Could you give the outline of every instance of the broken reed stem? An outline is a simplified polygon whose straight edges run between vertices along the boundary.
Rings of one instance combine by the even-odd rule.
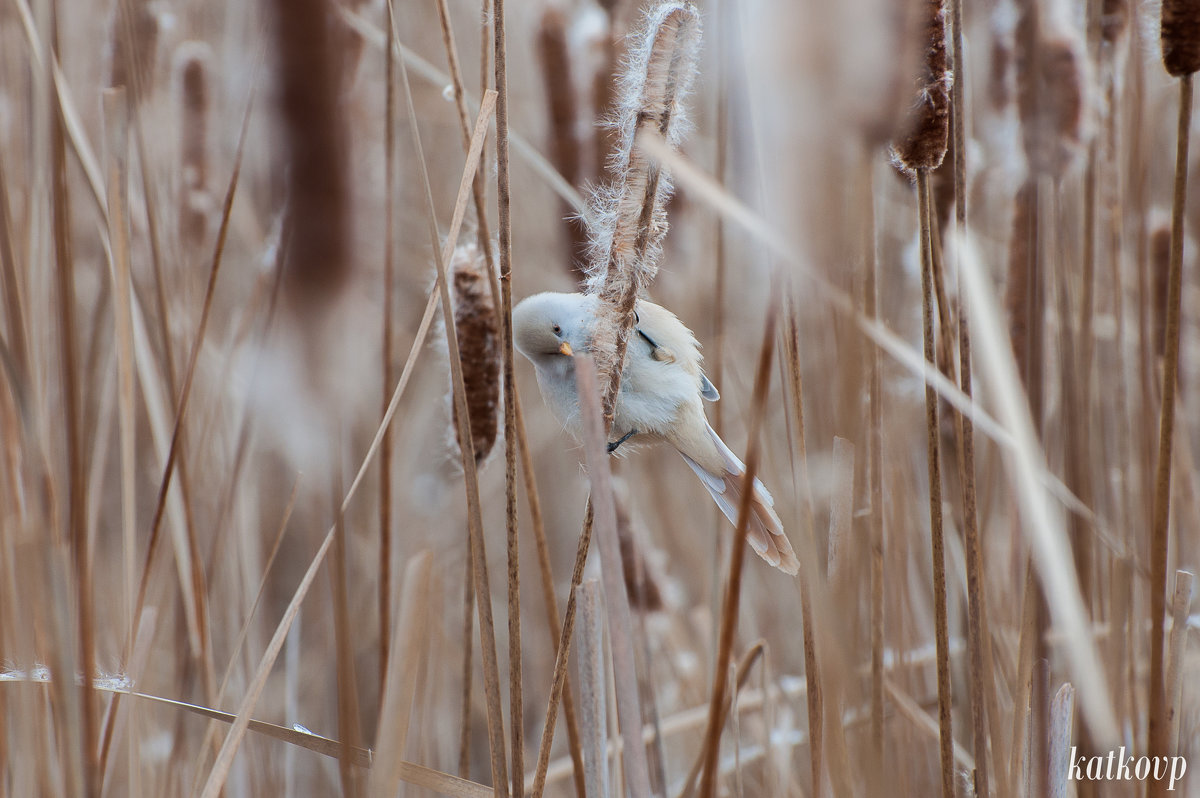
[[[387,21],[385,56],[385,131],[384,144],[385,166],[385,214],[383,288],[382,363],[381,415],[386,412],[389,396],[389,387],[395,383],[393,346],[394,340],[395,242],[394,212],[395,200],[395,84],[393,5],[389,1],[386,5]],[[380,454],[379,544],[378,608],[380,629],[379,636],[379,675],[381,692],[386,681],[391,629],[391,495],[393,436],[389,425],[384,431]]]
[[[1179,742],[1180,722],[1182,711],[1181,702],[1184,658],[1187,646],[1188,615],[1193,593],[1194,574],[1185,570],[1177,570],[1172,605],[1172,627],[1170,635],[1166,684],[1167,711],[1166,715],[1168,752],[1180,752]]]
[[[946,584],[938,414],[938,397],[935,389],[927,382],[925,387],[931,547],[932,555],[937,657],[938,704],[942,782],[942,796],[951,798],[955,795],[952,720],[952,700],[950,676],[948,620],[946,601]],[[917,184],[922,259],[923,327],[923,349],[927,370],[935,357],[932,285],[933,259],[931,231],[932,213],[928,169],[918,169]]]
[[[699,793],[702,798],[713,798],[716,794],[717,767],[724,716],[723,710],[734,635],[740,601],[742,572],[745,550],[745,536],[754,488],[754,479],[760,456],[760,444],[759,435],[765,410],[771,375],[771,364],[774,353],[777,306],[771,302],[768,307],[755,378],[753,399],[748,436],[748,446],[742,494],[739,501],[738,515],[721,618],[717,661],[713,673],[713,683],[704,745],[707,757],[701,779]]]
[[[524,731],[520,620],[519,540],[517,523],[515,382],[513,356],[511,269],[512,265],[511,221],[511,201],[509,167],[507,72],[504,0],[495,0],[493,18],[496,107],[497,199],[499,227],[503,377],[505,403],[505,449],[506,521],[508,568],[508,618],[510,657],[510,703],[512,774],[512,796],[524,795]]]
[[[1175,412],[1180,357],[1183,241],[1190,124],[1192,105],[1192,73],[1180,76],[1180,93],[1175,174],[1171,229],[1171,244],[1163,364],[1163,376],[1158,443],[1158,456],[1154,486],[1153,519],[1151,534],[1151,647],[1149,700],[1147,705],[1148,723],[1148,756],[1167,756],[1168,708],[1164,682],[1164,627],[1169,536],[1169,518]],[[1163,30],[1165,40],[1167,36],[1168,4],[1164,4]],[[1151,781],[1151,793],[1159,793],[1162,782]],[[1192,44],[1200,48],[1200,41]]]

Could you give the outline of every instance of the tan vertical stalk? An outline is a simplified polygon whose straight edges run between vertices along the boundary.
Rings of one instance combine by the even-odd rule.
[[[1164,64],[1169,74],[1179,78],[1180,92],[1174,189],[1171,223],[1171,244],[1166,308],[1157,309],[1166,316],[1163,356],[1163,374],[1150,548],[1151,560],[1151,650],[1148,713],[1148,755],[1168,756],[1168,704],[1164,682],[1164,628],[1169,548],[1169,523],[1175,414],[1180,356],[1184,219],[1191,115],[1193,98],[1192,76],[1200,67],[1200,4],[1192,0],[1166,0],[1162,6],[1161,37]],[[1151,781],[1150,796],[1163,794],[1163,782]]]
[[[922,267],[923,323],[923,350],[926,370],[936,361],[933,313],[934,245],[933,238],[933,210],[928,173],[940,165],[946,153],[949,135],[950,93],[943,0],[930,0],[927,5],[925,62],[920,94],[906,133],[892,145],[894,157],[905,170],[916,175]],[[938,707],[942,798],[953,798],[955,792],[948,620],[946,601],[946,583],[937,392],[927,381],[925,386],[930,520],[937,659]]]
[[[384,131],[385,185],[385,229],[384,234],[382,353],[381,372],[382,376],[381,415],[386,412],[390,388],[395,382],[394,352],[395,232],[395,86],[393,5],[388,2],[385,54],[385,110]],[[385,428],[380,451],[380,463],[378,611],[379,617],[379,674],[382,690],[386,685],[391,635],[391,587],[392,515],[391,492],[393,442],[391,425]]]

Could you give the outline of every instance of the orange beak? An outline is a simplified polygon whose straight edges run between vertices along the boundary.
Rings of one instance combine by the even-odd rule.
[[[560,344],[558,351],[561,354],[568,356],[573,356],[573,351],[571,347],[568,342],[564,341]]]

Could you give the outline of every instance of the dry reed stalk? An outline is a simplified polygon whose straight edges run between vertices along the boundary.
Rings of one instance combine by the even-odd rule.
[[[384,209],[385,213],[381,345],[381,415],[386,412],[389,386],[395,382],[394,366],[395,262],[396,233],[395,229],[396,133],[394,42],[394,9],[392,3],[386,3],[387,22],[384,67],[385,71],[384,128]],[[390,427],[385,429],[380,453],[379,546],[378,602],[379,626],[379,669],[381,696],[388,669],[391,635],[392,477],[393,436]],[[460,769],[460,776],[467,776]]]
[[[524,730],[519,590],[519,541],[517,521],[516,425],[516,395],[512,323],[512,240],[508,103],[506,23],[504,0],[494,0],[493,28],[494,44],[495,90],[498,96],[496,108],[497,202],[499,230],[499,274],[501,286],[501,306],[503,377],[505,404],[505,448],[506,524],[508,570],[508,609],[511,742],[512,756],[512,796],[522,796],[524,782]],[[479,216],[485,216],[481,207]]]
[[[1150,234],[1149,249],[1152,307],[1161,309],[1168,307],[1168,289],[1170,281],[1171,229],[1167,223],[1154,228]],[[1166,314],[1155,314],[1150,321],[1152,326],[1152,352],[1156,359],[1164,356],[1166,335]]]
[[[29,347],[25,308],[26,300],[22,277],[16,269],[16,256],[13,238],[13,220],[7,189],[8,184],[3,156],[0,152],[0,189],[0,222],[0,288],[3,292],[6,335],[5,343],[11,364],[6,360],[5,365],[9,370],[10,386],[23,385],[29,372]]]
[[[927,4],[924,69],[918,85],[920,90],[906,133],[892,144],[894,163],[916,178],[922,264],[923,354],[927,370],[936,361],[933,314],[933,283],[936,269],[933,236],[933,209],[930,188],[930,172],[941,164],[945,156],[949,136],[951,79],[946,51],[945,11],[942,0],[930,0]],[[941,773],[941,792],[944,798],[952,798],[955,790],[951,684],[950,679],[948,616],[946,601],[946,580],[937,392],[927,381],[925,391],[930,524],[937,659],[938,709]],[[948,333],[947,319],[943,317],[943,331]]]
[[[329,569],[334,629],[338,734],[340,742],[338,754],[339,773],[343,795],[352,798],[360,795],[361,783],[353,767],[352,751],[362,746],[362,735],[358,688],[355,670],[355,656],[349,606],[344,517],[340,512],[335,519],[335,532]],[[342,492],[340,470],[335,463],[330,479],[331,505],[335,507]],[[408,651],[423,649],[419,647]]]
[[[942,786],[943,798],[951,798],[954,794],[952,709],[948,643],[948,618],[946,602],[946,583],[942,501],[938,411],[938,398],[935,390],[927,383],[925,388],[930,521],[935,615],[936,641],[939,652],[937,669]],[[936,355],[933,336],[932,285],[933,259],[931,225],[932,210],[927,169],[917,171],[923,259],[922,276],[924,358],[931,364]]]
[[[1162,6],[1161,37],[1164,66],[1169,74],[1178,78],[1180,88],[1176,157],[1171,223],[1171,239],[1166,309],[1157,308],[1166,318],[1158,444],[1154,483],[1150,554],[1151,558],[1151,646],[1147,753],[1151,756],[1167,756],[1169,706],[1164,683],[1164,627],[1170,530],[1169,524],[1175,416],[1180,356],[1184,220],[1185,212],[1190,125],[1193,102],[1192,74],[1200,68],[1200,5],[1190,0],[1167,0]],[[1150,795],[1162,794],[1162,782],[1151,781]]]
[[[736,528],[722,609],[717,658],[713,674],[713,683],[704,746],[706,758],[700,781],[699,794],[701,798],[713,798],[717,792],[717,772],[726,688],[741,592],[742,567],[745,553],[745,536],[751,508],[752,487],[761,454],[759,434],[769,389],[776,330],[777,305],[772,303],[767,306],[762,341],[756,371],[748,436],[744,489],[740,498]]]
[[[989,287],[985,283],[976,254],[964,246],[960,260],[965,295],[977,326],[976,342],[980,347],[980,372],[989,392],[995,392],[999,419],[1012,434],[1011,444],[1003,449],[1009,477],[1015,485],[1022,530],[1026,536],[1042,589],[1051,600],[1047,604],[1068,642],[1061,648],[1069,663],[1072,683],[1077,687],[1088,726],[1097,746],[1111,746],[1117,738],[1117,725],[1094,639],[1088,633],[1089,626],[1065,536],[1043,479],[1035,475],[1045,473],[1044,454],[1038,445],[1028,402],[1020,396],[1015,360],[1007,345]]]
[[[568,660],[577,611],[577,590],[582,578],[592,535],[594,516],[593,506],[590,497],[586,507],[582,532],[579,538],[564,617],[557,646],[553,677],[541,739],[532,788],[525,792],[535,798],[542,798],[546,783],[550,752],[559,704],[564,692]]]
[[[580,692],[580,704],[584,734],[583,748],[586,794],[595,798],[609,798],[607,755],[604,664],[603,655],[603,618],[601,612],[601,595],[599,581],[590,578],[581,585],[579,607],[580,625],[577,631],[577,656]]]
[[[789,425],[796,464],[800,473],[801,514],[807,551],[811,555],[804,560],[809,562],[805,576],[800,582],[801,614],[806,686],[806,704],[809,733],[811,792],[812,796],[820,796],[824,761],[824,706],[819,657],[812,605],[813,582],[818,578],[813,512],[813,500],[809,478],[804,422],[802,380],[800,366],[798,316],[796,305],[789,292],[788,306],[787,333],[784,338],[790,403]]]
[[[180,47],[175,56],[180,112],[180,147],[181,187],[178,226],[180,243],[185,253],[202,245],[207,235],[212,208],[212,199],[209,188],[209,140],[212,111],[212,87],[209,75],[212,59],[211,49],[199,42],[188,42]]]
[[[831,470],[833,489],[830,505],[828,537],[828,560],[827,575],[830,599],[835,606],[850,607],[857,603],[846,549],[850,542],[854,514],[855,462],[854,445],[848,440],[835,435]],[[843,679],[831,679],[828,684],[827,698],[831,711],[824,713],[824,736],[828,746],[830,764],[828,772],[836,796],[847,798],[855,793],[851,778],[852,770],[842,722],[845,687]]]
[[[665,608],[662,591],[641,549],[641,545],[635,535],[626,497],[618,492],[616,506],[618,539],[619,541],[623,575],[627,593],[632,607],[640,613],[658,612]]]
[[[180,394],[166,460],[159,486],[146,554],[143,564],[134,611],[135,628],[145,602],[145,596],[160,540],[161,527],[169,490],[176,465],[180,464],[184,421],[189,403],[200,353],[205,337],[211,312],[216,283],[220,273],[233,205],[242,165],[242,158],[251,110],[248,106],[243,118],[232,172],[224,200],[220,224],[213,252],[205,294]],[[197,595],[194,570],[181,569],[185,578],[191,576],[193,582],[182,586],[185,598],[185,607],[199,617],[198,608],[188,604],[189,597]],[[126,651],[131,651],[136,646],[136,637],[126,645]]]
[[[279,82],[279,113],[284,161],[290,164],[286,230],[290,240],[283,266],[285,277],[284,291],[300,314],[327,307],[347,280],[351,268],[349,226],[350,194],[347,180],[348,142],[337,94],[342,81],[328,17],[330,10],[326,0],[276,0],[273,11]],[[306,330],[316,330],[306,323]]]
[[[118,407],[120,436],[122,531],[124,571],[123,576],[128,626],[126,636],[133,637],[133,607],[135,599],[136,545],[136,423],[134,399],[136,366],[133,355],[132,306],[132,286],[129,244],[128,159],[128,113],[124,88],[105,90],[103,99],[106,125],[108,157],[107,181],[108,191],[109,235],[112,257],[112,272],[114,303],[114,337],[117,344],[118,378]]]
[[[628,794],[640,796],[652,795],[645,747],[640,738],[643,727],[643,716],[638,693],[631,617],[624,583],[617,531],[616,508],[606,442],[607,431],[601,415],[597,376],[590,355],[578,354],[575,366],[576,381],[581,415],[585,424],[584,444],[594,516],[593,521],[598,543],[609,630],[619,729],[627,744],[623,751],[623,767]]]
[[[883,496],[883,458],[882,381],[879,347],[869,346],[868,379],[869,383],[867,453],[867,472],[870,513],[870,595],[869,612],[871,659],[871,746],[876,765],[869,772],[869,786],[876,795],[883,790],[884,758],[884,699],[883,676],[884,620],[884,552],[885,540]],[[864,314],[868,319],[879,321],[878,261],[876,246],[876,222],[871,162],[867,159],[864,168],[867,201],[864,228],[866,243],[864,294]],[[789,335],[789,356],[793,338]],[[962,318],[960,301],[960,324]]]
[[[564,179],[572,185],[579,185],[582,159],[580,143],[576,130],[578,117],[577,101],[567,40],[566,22],[562,9],[550,5],[542,15],[537,32],[536,47],[543,78],[549,125],[550,159]],[[577,281],[583,277],[587,253],[587,236],[581,221],[570,216],[568,208],[564,220],[568,241],[568,271]]]
[[[974,757],[976,766],[971,785],[976,795],[988,798],[990,791],[987,721],[987,707],[995,704],[995,690],[989,644],[990,634],[986,626],[986,584],[984,578],[983,552],[980,540],[977,504],[974,426],[968,415],[955,413],[962,497],[964,555],[966,562],[968,613],[968,675]],[[952,41],[952,68],[955,79],[951,88],[951,125],[956,231],[960,244],[966,240],[968,227],[967,206],[965,86],[966,82],[962,0],[950,0]],[[959,279],[957,301],[957,326],[960,388],[969,401],[973,395],[971,343],[968,313]]]
[[[483,534],[477,470],[471,453],[475,450],[473,445],[460,447],[468,509],[468,527],[471,540],[472,566],[479,622],[493,788],[498,798],[507,798],[509,790],[497,657],[485,544]],[[414,108],[407,67],[401,59],[401,73],[414,148],[420,168],[431,245],[435,254],[443,319],[454,318],[446,255],[439,250],[441,243],[430,182]],[[476,123],[459,192],[459,199],[452,221],[450,241],[455,241],[464,210],[467,193],[473,183],[480,152],[492,111],[496,108],[497,93],[492,91],[487,94]],[[461,356],[456,332],[452,326],[446,325],[446,338],[450,359],[459,440],[471,441]],[[502,26],[498,19],[496,28],[502,32]],[[509,544],[511,553],[512,537],[510,533]]]
[[[747,683],[755,662],[765,658],[766,640],[759,639],[743,655],[735,669],[730,683],[733,689],[726,699],[721,711],[720,725],[724,725],[733,707],[748,703],[738,699],[745,696],[741,692]],[[702,749],[698,754],[679,794],[683,798],[693,798],[697,782],[707,761],[706,750]],[[694,725],[707,724],[708,705],[691,710],[697,714]],[[765,690],[759,693],[761,704],[761,696],[765,694]]]
[[[76,323],[76,283],[71,231],[71,205],[64,124],[59,115],[54,113],[51,122],[51,176],[49,197],[52,226],[60,376],[61,380],[67,465],[66,491],[68,544],[70,552],[74,593],[73,617],[82,683],[79,693],[80,716],[79,739],[84,795],[97,796],[100,787],[98,755],[98,723],[93,685],[95,669],[95,613],[92,580],[92,555],[87,533],[85,468],[82,441],[83,414]],[[52,15],[50,23],[50,45],[56,59],[59,52],[58,15]]]
[[[1172,616],[1172,627],[1170,633],[1165,688],[1167,703],[1166,719],[1167,733],[1167,750],[1173,752],[1181,752],[1179,737],[1182,705],[1183,669],[1187,645],[1188,613],[1190,608],[1193,592],[1194,573],[1184,570],[1177,570],[1173,598],[1171,606]]]

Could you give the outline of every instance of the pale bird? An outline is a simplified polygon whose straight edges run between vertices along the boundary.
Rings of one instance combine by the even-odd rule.
[[[726,517],[736,525],[745,467],[707,422],[702,400],[718,401],[719,393],[702,371],[699,344],[691,331],[668,309],[641,299],[635,305],[636,323],[630,338],[611,430],[610,453],[627,442],[633,444],[664,442],[674,447],[696,474]],[[564,428],[580,439],[582,432],[573,354],[589,351],[597,299],[585,294],[542,293],[525,299],[513,309],[514,346],[533,363],[544,400]],[[746,540],[765,561],[789,574],[796,575],[800,566],[773,506],[774,499],[760,481],[755,478]]]

